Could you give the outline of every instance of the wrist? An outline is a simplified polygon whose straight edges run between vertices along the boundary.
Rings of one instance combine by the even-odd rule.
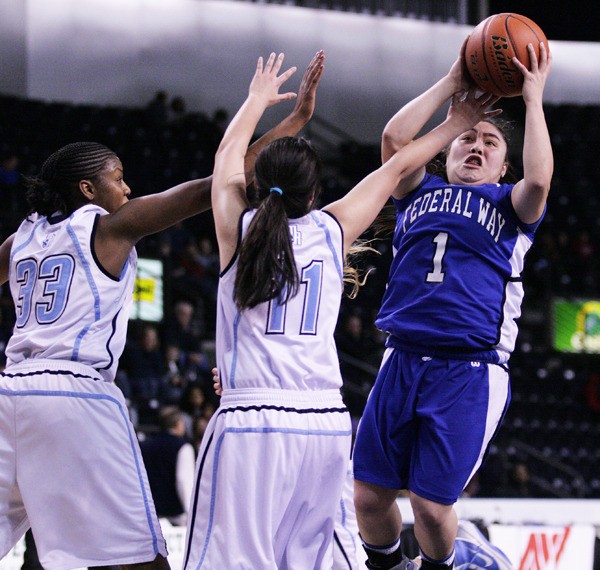
[[[442,96],[444,99],[444,101],[452,97],[456,93],[463,90],[461,82],[456,80],[452,74],[448,74],[440,80],[439,84]]]
[[[268,106],[268,101],[267,101],[257,93],[249,93],[248,98],[247,96],[246,104],[253,107],[258,109],[265,110]]]
[[[293,132],[296,134],[309,122],[310,118],[302,114],[295,110],[294,110],[285,118],[284,118],[282,122],[288,132]]]

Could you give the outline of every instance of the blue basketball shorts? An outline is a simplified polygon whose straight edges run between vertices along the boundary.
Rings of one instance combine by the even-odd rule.
[[[387,348],[379,373],[359,424],[354,451],[354,479],[392,489],[409,490],[422,497],[441,504],[453,504],[484,460],[489,444],[500,425],[510,401],[510,388],[508,372],[504,366],[484,362],[434,358]]]

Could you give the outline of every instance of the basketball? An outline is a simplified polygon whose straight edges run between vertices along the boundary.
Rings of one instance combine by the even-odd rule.
[[[527,48],[528,44],[532,44],[539,62],[539,47],[541,42],[545,43],[546,50],[549,54],[547,38],[539,26],[529,18],[515,13],[501,13],[490,16],[478,24],[474,29],[467,42],[465,54],[466,66],[471,76],[479,88],[486,92],[503,97],[513,97],[521,94],[523,83],[523,74],[511,63],[514,56],[530,70],[530,58]]]

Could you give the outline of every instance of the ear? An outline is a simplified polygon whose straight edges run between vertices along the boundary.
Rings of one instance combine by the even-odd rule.
[[[79,183],[79,189],[85,198],[89,202],[93,201],[96,196],[96,191],[94,186],[92,182],[88,180],[81,180]]]
[[[505,176],[509,166],[508,162],[504,162],[501,172],[501,174],[500,178],[504,177]]]

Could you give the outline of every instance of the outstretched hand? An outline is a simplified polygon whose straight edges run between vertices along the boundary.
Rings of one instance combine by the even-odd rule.
[[[515,66],[523,74],[524,78],[522,93],[523,98],[526,103],[537,100],[542,101],[544,87],[552,66],[552,55],[546,49],[545,43],[541,42],[539,47],[540,57],[538,62],[533,45],[529,43],[527,47],[530,59],[531,68],[530,70],[515,57],[511,60]]]
[[[298,92],[298,96],[295,107],[293,112],[299,116],[304,122],[308,122],[311,118],[314,112],[316,101],[316,91],[324,70],[324,62],[325,56],[323,50],[319,50],[312,59],[307,68],[302,79]]]
[[[453,97],[448,113],[448,119],[462,124],[464,129],[466,130],[483,120],[496,116],[502,113],[502,109],[491,109],[491,107],[501,98],[488,93],[484,93],[476,96],[479,92],[475,89],[471,89],[465,93],[456,93]]]
[[[263,66],[263,58],[259,57],[255,74],[251,82],[249,89],[249,97],[256,97],[262,101],[266,107],[295,98],[296,94],[292,92],[279,93],[280,88],[291,76],[296,71],[296,67],[292,67],[278,76],[285,56],[281,53],[277,56],[272,52]]]

